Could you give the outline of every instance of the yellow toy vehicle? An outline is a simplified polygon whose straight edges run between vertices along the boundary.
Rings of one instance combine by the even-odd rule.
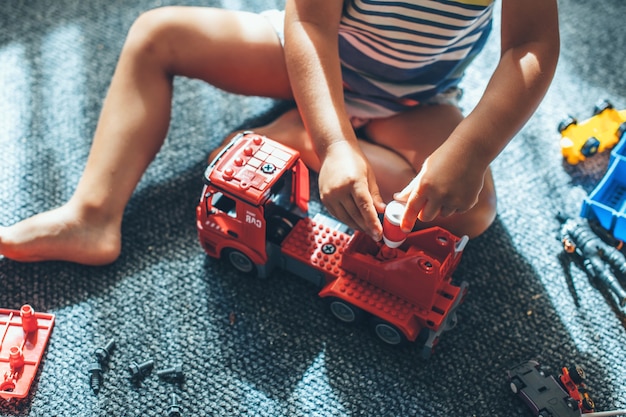
[[[585,121],[578,123],[576,119],[571,116],[560,122],[558,129],[562,136],[560,143],[563,156],[569,164],[574,165],[597,153],[613,148],[617,143],[622,135],[626,130],[626,110],[617,111],[610,102],[603,100],[594,106],[593,116]]]

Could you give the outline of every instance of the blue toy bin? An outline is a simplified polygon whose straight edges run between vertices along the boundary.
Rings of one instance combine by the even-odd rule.
[[[583,202],[581,213],[582,217],[592,220],[597,220],[601,226],[611,232],[615,238],[626,242],[626,135],[622,135],[621,139],[612,151],[607,172],[595,188]]]

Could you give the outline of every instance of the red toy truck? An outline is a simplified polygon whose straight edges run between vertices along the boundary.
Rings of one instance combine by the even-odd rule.
[[[456,309],[462,303],[468,284],[452,285],[451,276],[461,258],[468,237],[460,238],[439,227],[431,228],[410,233],[404,243],[395,249],[374,241],[364,233],[350,231],[348,227],[334,218],[321,214],[309,218],[309,173],[298,152],[266,137],[248,131],[236,136],[207,167],[204,176],[205,183],[197,210],[197,225],[201,246],[210,257],[225,259],[240,272],[266,277],[277,267],[295,274],[321,287],[319,295],[327,301],[331,312],[341,321],[350,323],[369,318],[377,335],[386,343],[396,345],[406,341],[423,343],[422,356],[428,359],[442,332],[456,324]]]

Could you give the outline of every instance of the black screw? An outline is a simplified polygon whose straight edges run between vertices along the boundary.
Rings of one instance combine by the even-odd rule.
[[[100,347],[95,350],[94,353],[99,362],[102,364],[106,363],[109,359],[112,352],[115,347],[115,341],[114,339],[110,339],[106,345],[104,347]]]
[[[181,364],[165,369],[157,371],[157,376],[162,379],[179,380],[183,379],[184,373],[183,375],[182,366]]]
[[[142,379],[150,373],[153,368],[154,363],[151,359],[140,364],[133,362],[130,364],[129,369],[131,375],[131,379],[136,380]]]
[[[174,393],[172,393],[171,396],[170,405],[168,411],[168,417],[182,417],[182,407],[179,405],[178,400],[179,400],[178,396]]]
[[[95,394],[98,394],[103,382],[102,369],[102,365],[98,362],[94,362],[89,366],[88,371],[90,375],[90,383],[91,387]]]

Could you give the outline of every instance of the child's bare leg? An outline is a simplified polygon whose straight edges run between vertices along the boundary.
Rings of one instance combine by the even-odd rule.
[[[291,98],[281,45],[274,31],[265,18],[256,15],[217,9],[173,7],[150,11],[141,16],[132,27],[122,52],[99,120],[87,165],[75,192],[69,202],[58,208],[32,217],[9,227],[0,228],[0,254],[20,261],[63,260],[95,265],[110,263],[120,255],[120,228],[124,209],[140,178],[162,145],[169,125],[173,76],[178,75],[203,79],[218,87],[237,93],[282,98]]]

